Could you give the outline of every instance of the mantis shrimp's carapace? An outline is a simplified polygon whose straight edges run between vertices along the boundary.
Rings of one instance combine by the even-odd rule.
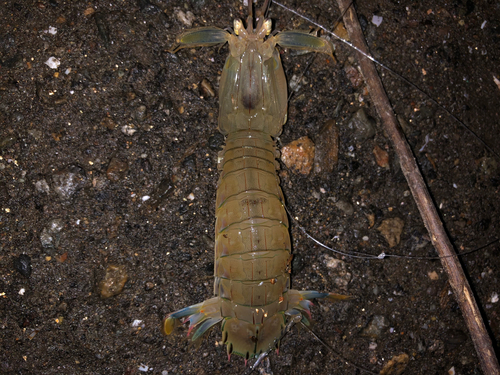
[[[346,300],[348,296],[312,291],[301,291],[290,289],[290,275],[291,247],[287,216],[283,203],[283,196],[276,171],[278,165],[275,159],[278,154],[274,138],[280,134],[287,117],[287,90],[284,72],[276,46],[332,54],[334,49],[330,42],[301,31],[285,31],[271,36],[271,20],[260,17],[254,30],[252,15],[249,15],[246,30],[240,20],[234,20],[234,34],[211,26],[186,31],[178,37],[173,52],[183,48],[217,45],[228,42],[230,51],[221,76],[219,95],[220,100],[219,131],[226,136],[226,145],[219,155],[218,168],[221,172],[218,184],[216,203],[214,292],[215,297],[170,314],[164,319],[163,332],[169,335],[181,319],[189,324],[189,333],[193,341],[199,339],[210,327],[222,321],[222,336],[229,356],[233,353],[250,359],[278,344],[288,318],[299,316],[304,323],[309,323],[311,299],[329,297],[333,300]]]

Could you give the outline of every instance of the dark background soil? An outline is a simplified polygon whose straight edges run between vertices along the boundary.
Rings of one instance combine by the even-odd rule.
[[[234,18],[246,18],[246,10],[239,2],[183,1],[116,1],[74,2],[58,0],[19,1],[1,2],[0,27],[0,374],[137,374],[142,363],[154,374],[237,374],[244,371],[243,359],[235,358],[228,362],[216,328],[198,349],[189,346],[182,333],[167,339],[160,334],[160,322],[167,313],[204,300],[212,295],[214,207],[217,172],[217,150],[222,141],[217,132],[218,99],[198,89],[205,78],[216,90],[228,47],[184,50],[173,56],[167,50],[185,27],[175,16],[177,10],[190,11],[195,15],[193,26],[230,26]],[[377,118],[362,88],[354,90],[342,67],[353,53],[337,45],[337,62],[318,55],[304,76],[302,87],[290,100],[289,119],[279,140],[280,146],[307,134],[316,143],[321,125],[333,118],[339,123],[341,143],[338,166],[333,174],[301,176],[286,170],[280,174],[289,209],[316,238],[342,250],[424,256],[435,255],[389,143],[377,119],[377,135],[363,142],[356,141],[347,121],[361,105]],[[292,276],[293,288],[334,291],[355,296],[356,300],[338,305],[319,301],[313,309],[314,331],[347,359],[376,373],[394,356],[405,353],[411,358],[404,374],[444,374],[453,366],[457,374],[481,374],[474,348],[439,261],[407,259],[363,260],[343,258],[353,279],[342,289],[325,263],[326,251],[316,246],[293,225],[291,232],[296,260]],[[500,154],[500,90],[492,79],[499,76],[500,8],[496,1],[381,1],[359,4],[358,11],[369,22],[374,14],[384,17],[379,28],[368,22],[364,31],[374,56],[423,88],[473,129],[492,148]],[[384,82],[397,114],[410,125],[406,132],[456,249],[463,252],[488,243],[499,236],[500,178],[497,159],[456,122],[416,92],[384,74]],[[326,350],[306,331],[293,330],[282,342],[279,356],[270,355],[274,374],[354,374],[359,372]],[[498,349],[500,304],[491,296],[500,292],[498,277],[500,258],[497,244],[461,258]],[[287,5],[331,28],[340,15],[331,1],[287,1]],[[121,294],[102,300],[98,286],[109,265],[123,266],[129,278]],[[384,218],[400,217],[405,223],[400,244],[391,250],[376,228]],[[278,29],[307,27],[307,23],[274,5],[269,12]],[[312,55],[283,54],[286,76],[301,75]],[[377,167],[372,151],[376,144],[389,151],[390,168]],[[371,338],[364,336],[375,316],[386,325]],[[346,216],[335,204],[339,199],[352,203],[355,213]],[[51,69],[44,62],[53,55],[62,61],[57,70]],[[22,271],[22,262],[31,261],[32,273]],[[136,131],[131,135],[123,134],[123,125]],[[369,227],[368,214],[375,216],[376,225]],[[45,32],[51,26],[58,28],[55,35]],[[421,153],[427,134],[431,140]],[[434,271],[438,280],[428,277]]]

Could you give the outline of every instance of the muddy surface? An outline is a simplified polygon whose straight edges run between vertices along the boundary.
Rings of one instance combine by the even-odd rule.
[[[193,26],[230,26],[234,18],[246,18],[246,10],[239,2],[181,1],[71,2],[65,1],[2,2],[0,19],[0,372],[8,374],[183,374],[236,374],[244,372],[243,359],[233,357],[229,363],[216,328],[198,348],[190,346],[183,333],[168,339],[160,334],[160,322],[167,313],[204,300],[212,295],[214,207],[217,172],[217,152],[223,141],[217,131],[218,99],[216,93],[228,47],[184,50],[174,55],[167,51],[193,12]],[[435,256],[390,144],[362,86],[355,89],[344,68],[356,64],[351,51],[337,45],[336,59],[316,55],[290,101],[289,119],[278,142],[280,147],[304,135],[319,143],[321,125],[335,119],[340,131],[339,161],[333,172],[303,176],[283,168],[279,174],[290,211],[313,236],[340,250],[420,256]],[[377,373],[394,357],[405,353],[409,359],[404,374],[444,374],[453,367],[456,374],[481,374],[474,348],[439,261],[394,258],[369,260],[337,256],[317,247],[293,223],[291,231],[295,257],[292,282],[295,289],[327,290],[356,296],[355,301],[339,304],[318,301],[313,309],[314,331],[347,360]],[[374,56],[415,82],[471,127],[498,154],[500,93],[492,75],[499,77],[500,8],[487,2],[381,1],[357,8],[366,22],[365,34]],[[384,73],[384,83],[418,161],[457,251],[472,250],[497,238],[500,232],[499,160],[448,115],[418,93]],[[305,330],[294,330],[282,342],[279,355],[271,354],[271,367],[274,374],[357,374],[361,372],[333,355]],[[500,258],[497,244],[461,258],[495,343],[500,337],[498,293]],[[337,8],[326,1],[290,1],[286,4],[331,28],[339,16]],[[361,140],[348,120],[361,106],[376,120],[375,135]],[[384,220],[396,218],[404,223],[399,244],[391,248],[378,229]],[[301,76],[312,55],[282,54],[288,79]],[[306,22],[274,5],[270,13],[278,29],[308,27]],[[389,153],[388,167],[378,167],[373,152],[375,146]],[[61,61],[55,70],[45,63],[51,56]],[[370,22],[374,14],[384,18],[379,28]],[[108,294],[120,293],[105,299],[99,295],[103,286]],[[116,278],[103,282],[107,270]],[[206,79],[210,87],[201,89],[201,80]],[[181,9],[188,16],[177,18]]]

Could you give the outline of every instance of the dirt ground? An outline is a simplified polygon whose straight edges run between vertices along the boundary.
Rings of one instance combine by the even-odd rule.
[[[189,345],[182,332],[171,338],[162,337],[159,326],[165,314],[209,298],[213,292],[214,205],[217,179],[217,153],[223,141],[217,131],[218,83],[228,47],[184,50],[174,55],[168,52],[176,34],[189,27],[178,16],[180,10],[194,14],[193,26],[231,26],[234,18],[246,18],[246,9],[238,1],[90,1],[41,0],[1,2],[0,11],[0,374],[240,374],[245,370],[242,358],[233,357],[229,363],[217,327],[198,348]],[[453,368],[456,374],[481,374],[476,353],[439,261],[398,258],[370,260],[336,256],[310,242],[294,223],[291,230],[295,257],[291,283],[295,289],[327,290],[354,296],[354,301],[336,304],[318,301],[313,309],[314,332],[345,358],[340,360],[306,331],[294,329],[282,341],[279,355],[269,356],[273,374],[362,374],[347,361],[377,373],[394,357],[405,353],[410,358],[403,374],[446,374]],[[321,125],[336,119],[340,133],[339,161],[333,173],[303,176],[281,167],[280,178],[289,208],[314,237],[340,250],[420,256],[435,256],[390,144],[363,88],[354,89],[344,70],[348,64],[356,64],[352,52],[337,43],[336,59],[317,55],[290,101],[289,119],[278,142],[280,147],[304,135],[319,143]],[[500,91],[492,76],[500,77],[500,5],[484,1],[381,1],[358,4],[358,12],[365,21],[365,34],[374,56],[425,90],[478,134],[496,153],[500,153]],[[384,74],[383,79],[451,238],[458,252],[475,249],[500,237],[499,160],[447,114],[405,84]],[[497,350],[500,337],[499,243],[461,258]],[[331,1],[289,1],[285,4],[331,28],[340,15]],[[376,120],[376,135],[360,141],[348,121],[361,106]],[[118,282],[127,280],[121,294],[101,299],[99,286],[109,266],[118,267]],[[399,244],[391,249],[377,228],[386,219],[398,217],[405,223]],[[277,29],[308,28],[308,23],[274,5],[269,10]],[[300,77],[312,55],[282,54],[287,77]],[[376,145],[389,153],[389,167],[378,167],[372,152]],[[205,78],[214,89],[215,98],[199,84]],[[54,70],[45,63],[52,56],[61,62]],[[340,258],[340,269],[332,269],[330,256]],[[380,27],[371,23],[373,15],[384,17]]]

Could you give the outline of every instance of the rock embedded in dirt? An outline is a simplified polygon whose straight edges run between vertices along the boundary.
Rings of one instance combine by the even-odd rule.
[[[62,200],[68,200],[76,192],[82,188],[85,184],[87,179],[84,169],[76,165],[71,165],[55,172],[52,177],[54,190],[59,196]]]
[[[50,188],[46,180],[44,179],[40,180],[35,182],[35,190],[39,193],[44,193],[48,194],[50,192]]]
[[[117,182],[124,179],[129,168],[128,163],[125,161],[118,158],[112,158],[108,166],[106,173],[107,177],[110,181]]]
[[[290,143],[282,148],[281,153],[281,159],[288,168],[296,172],[306,176],[311,172],[315,154],[315,145],[309,137],[305,136]]]
[[[30,256],[26,254],[22,254],[15,258],[14,257],[13,264],[15,269],[22,275],[27,278],[29,278],[32,272],[32,265]]]
[[[374,119],[367,115],[365,110],[361,107],[351,118],[348,124],[349,128],[354,130],[354,136],[356,140],[360,141],[364,141],[371,138],[376,134],[375,123]]]
[[[134,109],[133,116],[138,122],[141,122],[145,120],[147,116],[147,107],[144,105],[139,105],[138,107]]]
[[[404,221],[398,217],[394,218],[385,219],[377,229],[384,237],[388,243],[391,248],[399,244],[401,235],[404,225]]]
[[[354,211],[354,208],[352,204],[346,200],[341,199],[335,203],[335,206],[340,210],[347,216],[349,216],[353,215]]]
[[[388,327],[389,323],[386,317],[381,315],[375,315],[370,321],[368,325],[365,327],[361,333],[361,336],[370,337],[375,339],[379,337],[384,329]]]
[[[377,165],[383,168],[389,168],[389,156],[388,152],[381,148],[377,145],[376,144],[372,151],[374,155]]]
[[[125,266],[109,265],[106,270],[105,278],[99,283],[99,292],[102,298],[108,298],[119,294],[123,291],[124,286],[128,279],[128,275],[126,271]]]
[[[42,231],[40,238],[41,243],[43,248],[48,249],[53,248],[57,248],[61,237],[60,233],[64,227],[64,222],[60,219],[52,219],[48,224]]]
[[[408,354],[402,352],[402,354],[395,356],[389,361],[388,361],[380,372],[380,375],[401,375],[404,371],[409,363],[410,360]]]
[[[335,120],[329,120],[320,129],[315,146],[314,168],[314,172],[318,174],[320,173],[329,174],[333,172],[338,163],[339,143],[339,130]]]
[[[333,277],[335,284],[340,287],[346,287],[350,282],[352,277],[351,273],[348,272],[346,264],[344,261],[325,255],[324,258],[324,262],[327,268],[329,268],[329,275]]]

